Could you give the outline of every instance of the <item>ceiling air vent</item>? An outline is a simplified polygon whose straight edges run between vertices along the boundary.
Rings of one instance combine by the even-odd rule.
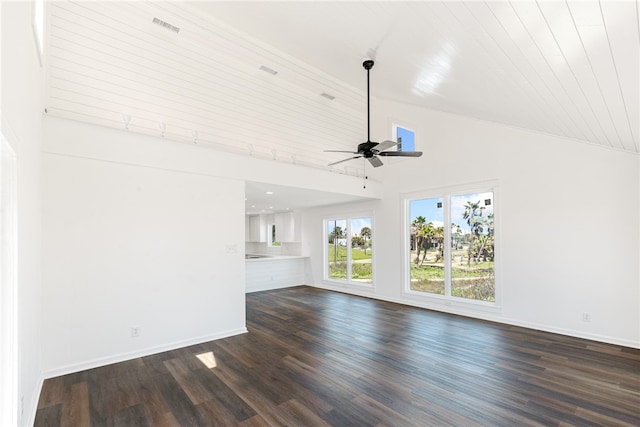
[[[180,32],[180,28],[179,28],[168,23],[158,18],[154,17],[153,19],[153,23],[161,26],[167,29],[176,33]]]
[[[335,98],[336,97],[325,92],[324,92],[320,94],[321,96],[330,100],[334,100]]]
[[[263,65],[259,68],[259,69],[270,74],[275,75],[278,73],[277,71]]]

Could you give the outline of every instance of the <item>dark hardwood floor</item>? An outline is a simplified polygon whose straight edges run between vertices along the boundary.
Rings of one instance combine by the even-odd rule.
[[[466,426],[575,425],[640,426],[640,350],[481,321],[306,287],[295,288],[257,293],[247,295],[247,320],[250,333],[51,379],[44,382],[36,418],[35,426],[325,426]]]

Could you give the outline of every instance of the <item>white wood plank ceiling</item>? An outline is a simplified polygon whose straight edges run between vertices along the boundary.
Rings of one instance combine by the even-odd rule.
[[[364,2],[175,2],[144,1],[122,2],[47,2],[48,24],[47,49],[47,107],[49,114],[166,137],[176,141],[321,168],[343,156],[322,152],[326,149],[349,150],[366,139],[366,75],[360,64],[366,56],[377,59],[372,76],[372,95],[470,117],[528,129],[640,154],[640,23],[638,1]],[[363,162],[349,162],[333,169],[342,173],[363,175]],[[176,32],[152,22],[156,18],[180,29]],[[388,139],[392,135],[371,135],[376,140]]]

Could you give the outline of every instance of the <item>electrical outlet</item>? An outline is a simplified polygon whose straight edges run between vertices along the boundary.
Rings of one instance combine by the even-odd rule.
[[[132,338],[136,338],[140,336],[140,328],[138,327],[131,327],[130,333],[131,331],[131,336]]]
[[[591,320],[591,313],[585,312],[583,312],[582,317],[583,322],[590,322]]]

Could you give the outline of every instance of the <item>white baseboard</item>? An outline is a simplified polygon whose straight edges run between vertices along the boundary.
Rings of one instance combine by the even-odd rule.
[[[53,378],[59,376],[121,362],[135,358],[147,356],[166,351],[174,350],[180,348],[228,337],[249,332],[245,327],[202,336],[174,342],[138,350],[132,352],[117,354],[64,366],[47,371],[42,374],[43,379]]]
[[[334,286],[320,283],[318,284],[308,284],[308,286],[360,296],[415,307],[457,315],[485,320],[508,325],[515,326],[579,338],[610,344],[633,348],[640,349],[640,342],[605,335],[593,334],[582,331],[575,330],[557,327],[552,325],[522,321],[493,314],[489,312],[460,310],[458,307],[436,306],[426,303],[422,303],[407,299],[382,297],[376,294],[374,289],[361,291],[346,287]]]

